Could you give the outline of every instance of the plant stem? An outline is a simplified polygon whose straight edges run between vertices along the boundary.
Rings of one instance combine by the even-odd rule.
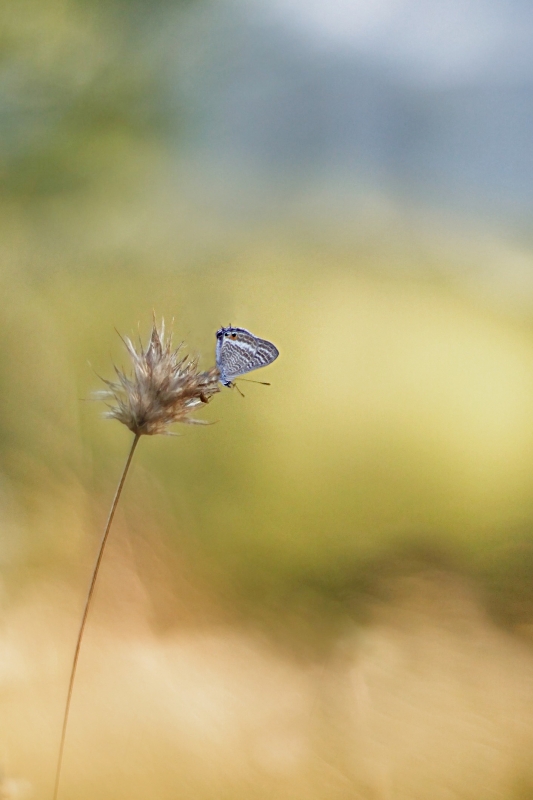
[[[113,519],[137,444],[140,438],[140,434],[135,434],[122,474],[113,499],[95,563],[78,634],[71,668],[70,677],[64,713],[62,730],[54,786],[53,800],[57,800],[58,794],[66,735],[73,689],[83,636],[94,591],[105,548]]]

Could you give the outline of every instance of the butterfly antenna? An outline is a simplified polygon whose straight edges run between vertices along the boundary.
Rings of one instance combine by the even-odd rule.
[[[251,379],[249,379],[239,378],[239,382],[240,381],[250,382],[262,385],[268,386],[272,385],[268,382],[263,382]]]
[[[235,382],[233,382],[233,386],[238,392],[241,396],[242,397],[244,398],[245,396],[237,385],[237,383]]]

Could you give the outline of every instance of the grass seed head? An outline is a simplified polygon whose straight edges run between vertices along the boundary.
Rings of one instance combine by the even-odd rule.
[[[146,349],[140,341],[137,348],[127,336],[123,340],[131,361],[131,369],[126,371],[115,366],[117,381],[104,380],[107,388],[97,393],[97,397],[108,403],[109,409],[103,416],[117,420],[128,427],[135,435],[169,434],[168,428],[172,423],[207,424],[201,420],[191,418],[190,414],[208,402],[214,394],[220,391],[219,372],[215,367],[203,373],[198,370],[198,360],[183,353],[183,343],[173,349],[171,333],[165,335],[164,319],[158,329],[155,319]]]

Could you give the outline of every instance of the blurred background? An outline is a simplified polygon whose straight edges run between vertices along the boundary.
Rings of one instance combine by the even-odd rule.
[[[0,775],[2,798],[50,798],[73,646],[98,542],[132,435],[116,422],[105,421],[90,394],[127,359],[117,331],[146,338],[155,311],[208,369],[214,362],[215,330],[232,322],[276,343],[281,358],[256,376],[272,386],[242,385],[245,397],[225,388],[201,414],[211,426],[180,428],[180,436],[142,439],[115,522],[83,645],[65,753],[61,798],[226,800],[533,800],[533,270],[533,6],[521,0],[143,0],[18,0],[0,4],[0,521]]]

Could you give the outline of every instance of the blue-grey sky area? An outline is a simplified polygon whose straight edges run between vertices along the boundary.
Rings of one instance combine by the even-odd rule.
[[[529,3],[500,0],[381,0],[331,0],[327,4],[315,0],[277,0],[272,5],[280,20],[320,46],[338,49],[342,47],[363,54],[390,67],[396,76],[417,84],[444,85],[458,84],[492,75],[495,80],[529,77],[532,62],[531,29],[533,22],[533,7]]]
[[[31,23],[13,4],[0,66],[0,168],[3,192],[16,192],[25,197],[75,190],[99,179],[126,151],[123,141],[150,139],[164,143],[169,160],[165,176],[170,192],[183,192],[207,215],[221,210],[244,222],[252,216],[263,219],[315,205],[334,215],[339,208],[371,203],[439,210],[528,230],[533,200],[533,4],[516,0],[236,0],[196,0],[192,2],[117,0],[104,4],[86,0],[69,4],[35,3]],[[99,154],[114,149],[107,166]],[[161,180],[155,172],[148,182]]]
[[[258,181],[278,195],[281,201],[310,182],[341,183],[357,195],[373,190],[398,198],[504,221],[528,218],[533,204],[533,4],[495,0],[336,0],[326,3],[304,0],[244,0],[196,7],[180,25],[174,53],[179,90],[184,91],[191,108],[190,145],[205,156],[205,163],[218,165],[227,203],[234,179],[235,198],[246,198]],[[176,31],[166,33],[171,41]]]

